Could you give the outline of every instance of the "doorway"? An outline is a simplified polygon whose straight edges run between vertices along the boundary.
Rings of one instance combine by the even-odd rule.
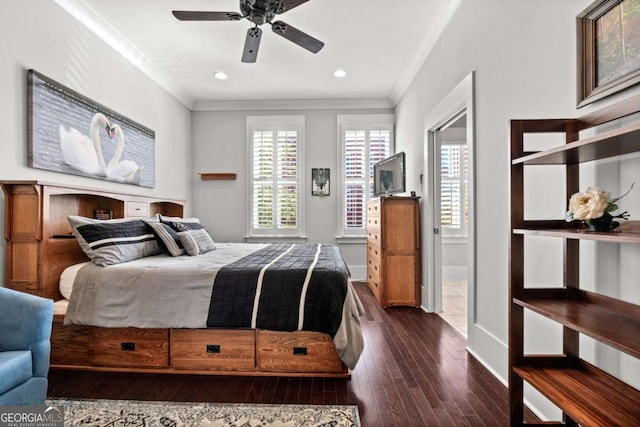
[[[423,191],[426,195],[423,213],[423,240],[425,247],[423,254],[423,265],[427,267],[424,273],[423,305],[427,311],[439,314],[471,342],[474,338],[475,316],[475,277],[476,273],[474,172],[474,73],[471,73],[450,92],[425,118],[424,174]]]
[[[440,288],[442,299],[441,310],[437,313],[466,339],[468,333],[467,318],[468,294],[467,290],[468,250],[468,197],[469,181],[468,154],[466,138],[466,112],[464,112],[436,130],[434,153],[434,167],[432,168],[434,188],[434,198],[438,203],[434,204],[434,220],[439,230],[435,243],[440,246],[435,251],[440,253],[439,264],[434,267],[440,270],[435,286]]]

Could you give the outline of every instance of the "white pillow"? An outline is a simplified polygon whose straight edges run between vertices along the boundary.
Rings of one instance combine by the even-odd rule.
[[[79,269],[90,263],[90,261],[87,261],[69,266],[63,271],[60,277],[59,284],[59,288],[60,292],[65,299],[69,300],[71,296],[74,282]]]

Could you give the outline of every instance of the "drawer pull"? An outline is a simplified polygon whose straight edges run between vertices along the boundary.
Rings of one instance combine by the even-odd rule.
[[[296,355],[307,355],[307,347],[293,347],[293,354]]]
[[[121,350],[124,351],[135,351],[135,343],[133,342],[122,342],[121,345]]]
[[[220,353],[221,351],[220,345],[206,345],[206,349],[207,353]]]

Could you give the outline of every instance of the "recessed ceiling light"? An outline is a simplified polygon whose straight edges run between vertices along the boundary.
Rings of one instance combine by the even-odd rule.
[[[334,76],[338,78],[341,78],[346,76],[348,74],[342,69],[338,69],[334,72]]]
[[[225,73],[221,71],[219,71],[214,73],[214,77],[219,80],[226,80],[228,77],[229,76]]]

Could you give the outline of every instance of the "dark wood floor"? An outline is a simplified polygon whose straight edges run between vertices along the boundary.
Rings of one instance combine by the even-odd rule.
[[[507,426],[508,400],[507,389],[476,360],[465,351],[466,340],[437,315],[425,313],[419,309],[399,307],[382,310],[364,283],[356,283],[355,287],[368,313],[361,319],[366,342],[365,350],[350,380],[311,378],[243,377],[102,373],[52,370],[49,376],[49,397],[213,402],[315,404],[357,404],[363,426]]]

